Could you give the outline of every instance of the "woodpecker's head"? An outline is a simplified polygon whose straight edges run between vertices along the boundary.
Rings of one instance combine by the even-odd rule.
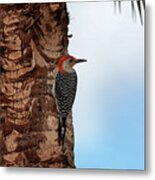
[[[73,71],[73,66],[78,63],[85,62],[87,61],[84,59],[76,59],[75,57],[68,55],[64,56],[62,56],[59,61],[58,68],[59,68],[59,72],[68,72],[68,73]]]

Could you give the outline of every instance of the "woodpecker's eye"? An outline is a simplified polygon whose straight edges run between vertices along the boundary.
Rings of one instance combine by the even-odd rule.
[[[70,59],[69,62],[73,62],[73,59]]]

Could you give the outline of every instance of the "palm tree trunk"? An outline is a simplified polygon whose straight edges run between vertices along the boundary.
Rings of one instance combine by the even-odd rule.
[[[42,167],[71,168],[75,167],[74,162],[74,137],[72,121],[72,115],[70,114],[67,120],[67,127],[65,143],[63,147],[58,145],[58,115],[54,97],[52,93],[52,89],[55,75],[57,71],[56,65],[60,56],[67,54],[68,38],[67,33],[69,20],[66,5],[66,3],[47,3],[37,4],[14,4],[0,5],[0,153],[0,164],[3,166],[38,167]]]

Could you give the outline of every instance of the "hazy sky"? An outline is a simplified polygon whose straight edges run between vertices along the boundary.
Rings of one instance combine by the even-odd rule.
[[[69,44],[69,53],[77,57],[86,58],[89,62],[77,65],[76,69],[78,73],[78,89],[73,111],[73,117],[75,132],[75,162],[77,167],[82,168],[126,169],[144,169],[144,27],[140,24],[138,14],[137,19],[135,23],[131,17],[131,4],[128,2],[122,2],[122,13],[114,14],[114,6],[113,2],[78,2],[68,3],[68,9],[70,17],[69,33],[73,34]]]

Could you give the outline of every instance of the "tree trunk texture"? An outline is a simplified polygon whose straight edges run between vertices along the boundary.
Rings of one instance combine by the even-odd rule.
[[[0,5],[0,154],[0,166],[6,166],[29,167],[71,168],[74,168],[74,137],[72,121],[72,115],[70,114],[67,120],[67,126],[65,142],[64,146],[59,146],[58,141],[58,113],[56,108],[55,99],[52,93],[52,89],[55,75],[57,71],[57,64],[61,55],[67,55],[68,37],[68,27],[69,19],[66,6],[66,3],[50,3],[28,4],[10,4]]]

